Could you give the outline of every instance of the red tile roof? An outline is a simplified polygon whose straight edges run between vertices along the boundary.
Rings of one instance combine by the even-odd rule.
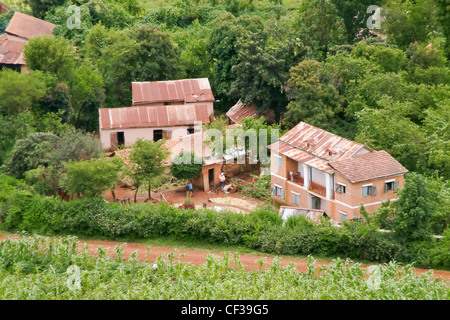
[[[0,64],[19,65],[25,65],[24,57],[22,51],[23,47],[26,42],[26,40],[13,36],[6,34],[2,34],[4,35],[0,35]]]
[[[200,121],[204,123],[209,123],[213,112],[212,108],[208,111],[208,106],[204,104],[188,104],[184,105],[149,106],[114,108],[103,108],[99,109],[100,121],[100,129],[134,128],[157,127],[188,125],[194,125],[195,121]]]
[[[229,111],[225,114],[235,123],[240,123],[243,118],[248,117],[258,118],[257,108],[256,105],[249,106],[245,105],[242,101],[239,100],[234,106],[229,109]]]
[[[206,77],[199,79],[190,79],[166,81],[142,82],[132,82],[132,93],[133,105],[139,105],[160,102],[164,102],[177,101],[189,103],[204,102],[212,102],[215,100],[210,87],[209,81]]]
[[[376,179],[404,174],[409,171],[404,167],[384,150],[381,150],[358,155],[348,159],[329,162],[329,165],[337,171],[348,180],[352,183],[354,183]]]
[[[14,15],[6,29],[6,33],[20,37],[26,39],[30,39],[35,36],[42,35],[51,35],[55,26],[54,24],[45,21],[22,13],[17,11]]]

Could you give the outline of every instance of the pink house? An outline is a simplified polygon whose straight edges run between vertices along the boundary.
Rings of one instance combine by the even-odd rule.
[[[267,147],[271,150],[271,181],[272,199],[278,204],[308,209],[317,209],[322,210],[334,220],[339,221],[360,217],[359,210],[361,203],[369,212],[373,212],[385,201],[398,199],[393,191],[404,186],[404,174],[408,171],[398,162],[385,151],[375,151],[361,144],[349,140],[302,122],[282,136],[279,141]]]

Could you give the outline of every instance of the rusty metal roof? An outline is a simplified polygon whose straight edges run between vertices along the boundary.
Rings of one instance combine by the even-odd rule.
[[[373,150],[361,144],[344,138],[303,122],[301,122],[279,139],[281,141],[293,147],[298,148],[316,156],[329,161],[350,158],[362,149],[366,149],[368,152]]]
[[[188,104],[186,105],[147,106],[115,108],[99,108],[100,122],[100,129],[106,129],[158,127],[189,125],[193,125],[197,120],[206,123],[210,123],[210,116],[214,110],[208,110],[208,106],[204,104]]]
[[[24,56],[22,51],[23,47],[26,42],[26,40],[13,36],[6,34],[2,34],[4,35],[0,35],[0,64],[19,65],[25,65]]]
[[[297,148],[291,146],[281,141],[279,141],[267,147],[274,151],[284,155],[296,161],[304,163],[317,169],[329,173],[334,173],[333,168],[330,167],[327,160],[320,158],[309,153],[301,150]]]
[[[253,105],[249,106],[245,105],[240,99],[234,106],[230,108],[228,112],[225,114],[235,123],[240,123],[243,118],[248,117],[258,118],[259,116],[257,112],[257,106],[253,104]]]
[[[30,39],[34,37],[40,35],[51,35],[55,26],[55,25],[46,21],[24,14],[20,12],[16,11],[5,31],[6,33],[20,37],[26,39]]]
[[[339,160],[348,159],[361,152],[371,152],[371,149],[363,145],[344,138],[303,122],[301,122],[280,138],[279,141],[267,147],[288,157],[329,173],[333,173],[333,168],[329,166],[328,162]]]
[[[384,150],[381,150],[355,156],[351,158],[337,161],[332,161],[328,164],[341,174],[341,175],[352,183],[366,181],[404,174],[409,171],[404,167]]]
[[[210,87],[209,80],[206,78],[201,78],[199,79],[189,79],[165,81],[141,82],[132,82],[132,93],[133,105],[139,105],[160,102],[178,101],[187,103],[206,102],[212,102],[215,100]]]

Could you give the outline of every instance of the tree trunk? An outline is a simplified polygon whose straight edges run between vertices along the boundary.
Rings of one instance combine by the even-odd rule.
[[[113,199],[113,202],[116,202],[116,198],[114,189],[112,190],[111,191]]]
[[[151,187],[149,184],[148,189],[148,198],[151,199]]]
[[[134,195],[134,203],[138,202],[137,201],[137,197],[138,189],[137,187]]]

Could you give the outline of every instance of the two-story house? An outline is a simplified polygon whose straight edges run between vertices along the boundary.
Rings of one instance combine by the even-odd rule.
[[[339,221],[360,217],[359,210],[362,203],[369,212],[373,212],[385,201],[398,199],[392,191],[403,187],[405,168],[385,151],[375,151],[363,145],[336,135],[306,123],[301,122],[280,138],[278,142],[267,147],[271,150],[271,181],[272,199],[279,204],[283,205],[322,210],[334,220]]]
[[[132,82],[132,106],[120,108],[103,108],[99,109],[100,136],[104,149],[110,149],[114,150],[120,145],[128,146],[132,144],[139,138],[156,141],[163,139],[177,138],[194,133],[196,123],[210,123],[214,112],[213,105],[215,100],[207,77],[198,79],[189,79],[165,81],[137,82]]]

